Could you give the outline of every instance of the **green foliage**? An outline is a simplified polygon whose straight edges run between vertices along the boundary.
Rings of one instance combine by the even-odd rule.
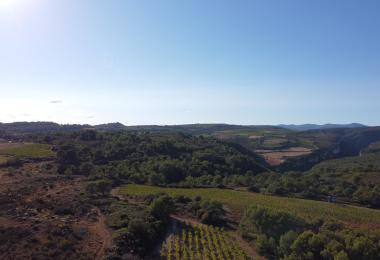
[[[221,203],[217,201],[209,201],[207,200],[202,203],[200,208],[197,213],[197,214],[200,219],[202,223],[210,225],[218,226],[225,224],[226,218],[225,220],[225,215],[226,213]]]
[[[372,153],[364,153],[360,156],[353,157],[349,157],[333,160],[323,162],[317,165],[304,176],[303,179],[311,179],[316,177],[320,180],[313,185],[320,195],[333,195],[345,201],[349,201],[354,203],[358,203],[372,207],[379,208],[380,206],[380,153],[376,152]]]
[[[282,235],[289,231],[293,230],[300,230],[305,226],[305,222],[301,219],[290,214],[285,212],[273,210],[264,207],[252,206],[246,210],[240,223],[240,229],[244,237],[252,237],[252,234],[256,233],[259,234],[264,234],[274,239],[279,240]]]
[[[162,193],[166,193],[171,196],[177,196],[181,195],[192,198],[200,196],[204,199],[216,200],[229,207],[231,211],[239,215],[243,215],[245,208],[251,205],[255,205],[275,210],[280,210],[309,221],[315,220],[324,217],[328,218],[336,222],[345,223],[349,226],[354,226],[359,229],[368,230],[368,223],[376,226],[380,225],[380,212],[376,210],[317,201],[300,199],[279,197],[234,190],[210,188],[166,188],[142,185],[137,185],[132,184],[123,186],[119,190],[122,195],[135,195],[144,197],[150,194]]]
[[[142,257],[149,253],[157,243],[157,242],[165,232],[168,224],[169,215],[174,212],[175,208],[173,199],[167,195],[161,194],[156,194],[148,198],[142,203],[136,204],[120,201],[115,201],[105,208],[104,209],[107,213],[107,223],[109,227],[113,229],[113,237],[116,247],[114,251],[110,253],[110,258],[119,258],[126,253]]]
[[[129,222],[133,219],[144,219],[146,215],[146,211],[143,207],[119,201],[113,203],[111,207],[107,210],[108,214],[107,215],[107,225],[112,228],[114,229],[118,229],[128,227]]]
[[[271,258],[275,256],[276,254],[276,243],[274,239],[275,238],[268,238],[268,236],[264,234],[260,234],[262,235],[258,235],[256,240],[255,243],[256,244],[258,253],[261,255],[268,256],[266,257]]]
[[[175,205],[173,199],[170,197],[165,195],[157,198],[152,202],[149,208],[150,214],[156,218],[160,220],[167,221],[168,216],[175,211]]]
[[[57,158],[59,172],[64,175],[69,168],[71,173],[86,175],[99,175],[110,179],[127,181],[137,183],[164,184],[177,184],[184,181],[188,178],[197,178],[208,175],[212,176],[253,175],[266,169],[260,165],[265,163],[261,158],[249,152],[228,144],[220,142],[213,138],[197,137],[181,134],[157,134],[141,133],[137,134],[127,133],[99,133],[87,131],[79,133],[74,133],[69,136],[63,135],[52,139],[58,138],[57,147]],[[219,185],[222,179],[213,179],[213,184]]]
[[[291,172],[282,174],[270,173],[265,173],[253,176],[246,182],[250,186],[249,190],[257,192],[282,196],[291,196],[328,201],[329,196],[335,196],[337,200],[351,203],[360,204],[375,208],[380,208],[380,179],[379,174],[380,168],[375,168],[378,166],[373,166],[369,172],[365,170],[369,164],[376,165],[370,163],[375,159],[380,161],[380,154],[372,154],[373,158],[367,161],[368,156],[356,157],[351,157],[343,159],[323,162],[315,167],[310,171],[305,173],[297,173]],[[348,166],[352,161],[360,160],[356,158],[361,158],[359,165],[352,168]]]
[[[279,254],[284,256],[292,254],[291,253],[291,246],[295,240],[296,240],[298,235],[295,231],[291,230],[286,233],[282,235],[281,236],[279,241],[278,252]]]
[[[131,251],[141,255],[147,254],[146,250],[152,246],[158,234],[152,228],[151,224],[141,219],[132,219],[129,223],[124,239],[125,245],[134,251]]]
[[[244,237],[250,240],[254,240],[259,253],[271,259],[364,259],[377,259],[380,254],[380,235],[369,235],[343,228],[330,222],[325,223],[321,222],[307,223],[301,221],[296,217],[284,212],[260,208],[253,206],[248,209],[241,221],[240,226],[241,231]]]
[[[71,165],[78,165],[79,163],[79,157],[78,152],[75,146],[73,145],[64,145],[60,147],[57,153],[57,161],[60,165],[62,168],[62,166]]]
[[[88,193],[96,195],[96,194],[100,194],[104,195],[108,193],[112,188],[112,182],[108,180],[102,179],[100,180],[92,181],[88,182],[86,186],[86,190]]]

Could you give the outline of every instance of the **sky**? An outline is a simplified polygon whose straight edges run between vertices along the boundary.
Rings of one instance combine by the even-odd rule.
[[[95,123],[120,122],[127,125],[150,124],[221,123],[239,124],[324,123],[341,123],[358,122],[370,125],[380,125],[380,0],[190,0],[186,1],[170,0],[0,0],[0,122],[29,121],[52,121],[60,123]]]

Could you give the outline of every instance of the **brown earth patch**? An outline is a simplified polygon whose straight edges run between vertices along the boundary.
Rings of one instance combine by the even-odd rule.
[[[62,176],[43,173],[41,163],[25,164],[21,169],[7,173],[7,169],[1,169],[0,176],[0,259],[93,259],[102,259],[111,241],[110,235],[105,225],[104,216],[81,196],[83,189],[83,178],[74,176]]]
[[[4,149],[18,147],[24,145],[24,143],[16,143],[10,142],[12,143],[8,142],[0,142],[0,149]]]
[[[256,135],[251,135],[247,138],[254,140],[263,138],[261,137],[263,136]]]
[[[286,159],[310,154],[313,150],[303,147],[294,147],[286,149],[281,149],[265,150],[263,149],[255,150],[255,152],[262,156],[270,165],[275,166],[279,165],[286,161]]]

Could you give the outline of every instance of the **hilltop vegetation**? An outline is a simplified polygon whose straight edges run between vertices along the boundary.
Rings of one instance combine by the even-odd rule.
[[[77,174],[90,175],[96,178],[101,176],[119,182],[124,180],[137,183],[168,184],[177,183],[189,178],[198,178],[210,174],[214,176],[245,175],[253,175],[265,170],[265,162],[259,157],[243,149],[226,144],[211,138],[198,137],[182,134],[155,134],[143,133],[139,134],[125,133],[99,133],[89,130],[81,133],[73,134],[61,144],[61,137],[57,136],[54,142],[60,143],[57,152],[58,171],[62,174]]]
[[[357,123],[352,123],[350,124],[325,124],[321,125],[315,124],[303,124],[299,125],[291,124],[282,124],[278,125],[279,127],[284,128],[291,130],[300,131],[305,131],[323,129],[328,129],[347,128],[357,128],[366,127],[365,125]]]
[[[221,124],[200,124],[178,125],[158,126],[154,125],[138,126],[128,126],[118,123],[114,123],[98,125],[61,125],[50,122],[17,122],[19,123],[0,124],[0,137],[15,138],[20,135],[25,137],[33,135],[59,133],[72,133],[76,131],[81,131],[89,129],[106,132],[158,133],[169,133],[173,134],[178,133],[190,134],[196,136],[211,136],[224,141],[239,145],[254,153],[259,150],[280,152],[284,153],[284,162],[277,167],[273,167],[274,170],[282,172],[290,171],[303,171],[308,170],[318,163],[325,160],[357,155],[370,144],[380,140],[380,128],[374,127],[367,127],[356,124],[347,125],[345,129],[343,125],[332,125],[322,126],[317,129],[309,131],[294,131],[277,126],[248,126]],[[292,153],[292,149],[303,150],[309,150],[312,152],[298,153]]]

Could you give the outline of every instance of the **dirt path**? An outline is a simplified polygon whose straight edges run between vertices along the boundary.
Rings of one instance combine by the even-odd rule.
[[[105,216],[101,213],[99,209],[95,209],[98,213],[99,217],[97,223],[91,228],[94,232],[94,233],[98,234],[101,239],[101,245],[97,251],[96,254],[96,259],[98,260],[102,259],[105,254],[107,249],[111,246],[112,241],[111,234],[106,224],[106,220]]]
[[[253,259],[258,259],[262,260],[266,259],[266,258],[259,255],[258,254],[252,245],[246,241],[239,235],[236,233],[234,233],[234,236],[235,240],[246,253]]]
[[[94,252],[94,259],[98,260],[102,259],[106,252],[106,251],[110,246],[112,241],[110,232],[106,225],[106,221],[105,216],[101,213],[99,209],[94,208],[91,213],[96,219],[95,221],[83,220],[78,222],[75,226],[79,228],[84,228],[89,231],[89,235],[87,237],[88,242],[85,246],[85,250]]]

